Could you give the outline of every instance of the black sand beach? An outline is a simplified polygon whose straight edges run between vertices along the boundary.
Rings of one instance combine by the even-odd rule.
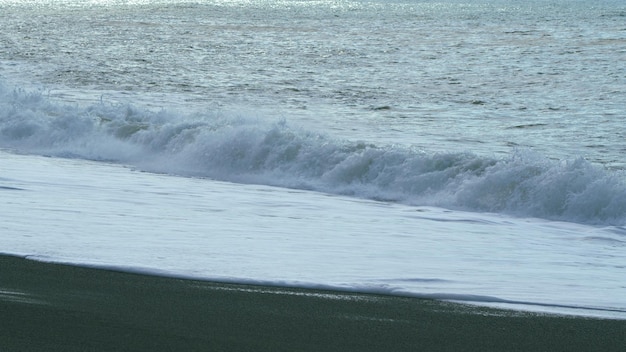
[[[583,351],[626,351],[626,321],[592,319],[510,312],[421,299],[327,291],[227,284],[150,276],[37,262],[10,256],[0,256],[0,351]]]

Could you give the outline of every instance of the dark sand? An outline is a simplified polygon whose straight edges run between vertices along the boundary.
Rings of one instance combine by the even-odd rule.
[[[589,319],[510,312],[421,299],[301,289],[226,284],[167,278],[36,262],[9,256],[0,256],[0,351],[331,351],[619,351],[626,352],[626,321]]]

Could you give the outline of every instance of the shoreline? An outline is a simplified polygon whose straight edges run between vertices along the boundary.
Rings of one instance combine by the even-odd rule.
[[[430,351],[622,351],[626,343],[626,321],[555,315],[506,310],[417,298],[312,289],[234,284],[155,276],[34,261],[10,255],[0,255],[0,311],[3,321],[0,331],[0,350],[13,351],[167,351],[171,350],[190,351],[407,351],[421,350]]]

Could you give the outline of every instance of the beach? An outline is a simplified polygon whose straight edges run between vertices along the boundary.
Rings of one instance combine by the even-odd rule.
[[[0,351],[337,351],[622,351],[626,343],[626,321],[537,314],[493,309],[424,299],[268,286],[243,285],[170,278],[40,262],[13,256],[0,256],[0,313],[4,319],[0,334]]]

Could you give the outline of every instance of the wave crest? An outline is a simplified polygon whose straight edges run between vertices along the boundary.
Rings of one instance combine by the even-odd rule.
[[[518,151],[505,159],[495,159],[468,153],[428,153],[401,146],[379,146],[367,143],[336,140],[322,134],[292,127],[285,120],[274,122],[213,114],[180,114],[164,111],[157,112],[125,105],[98,104],[82,107],[55,103],[41,94],[0,87],[0,146],[29,153],[120,162],[148,171],[188,176],[206,177],[226,181],[262,184],[310,190],[418,205],[438,206],[462,210],[502,213],[584,223],[622,225],[626,223],[626,186],[620,172],[606,170],[579,158],[563,161],[551,160],[528,151]]]

